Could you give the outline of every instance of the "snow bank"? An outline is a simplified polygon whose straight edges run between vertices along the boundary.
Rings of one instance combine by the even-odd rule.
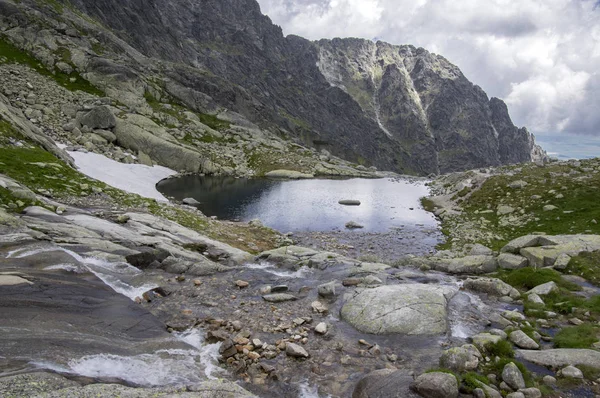
[[[168,168],[160,166],[155,166],[151,167],[139,164],[126,164],[117,162],[102,155],[92,153],[74,152],[68,151],[69,155],[73,158],[80,172],[90,177],[122,190],[160,201],[168,201],[163,195],[156,190],[156,184],[161,180],[169,176],[176,174],[176,172]]]

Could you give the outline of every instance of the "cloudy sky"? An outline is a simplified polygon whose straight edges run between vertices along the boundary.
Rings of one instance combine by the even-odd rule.
[[[264,13],[283,28],[285,34],[295,34],[313,39],[353,36],[386,41],[395,44],[412,44],[442,55],[460,67],[468,79],[479,85],[491,96],[496,96],[506,101],[515,124],[527,127],[538,136],[575,134],[600,136],[600,0],[323,0],[258,0]]]

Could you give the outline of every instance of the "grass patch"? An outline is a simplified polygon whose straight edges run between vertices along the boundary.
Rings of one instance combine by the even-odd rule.
[[[424,210],[428,211],[429,212],[433,212],[435,208],[435,206],[434,202],[430,199],[426,197],[424,197],[419,200],[421,200],[421,204]]]
[[[591,283],[597,286],[600,286],[600,251],[596,251],[592,252],[583,252],[576,256],[572,257],[567,267],[564,271],[568,274],[581,276]]]
[[[554,163],[540,167],[534,164],[527,164],[498,168],[502,172],[513,172],[511,176],[501,174],[490,177],[477,189],[463,197],[464,201],[461,205],[463,212],[452,220],[443,220],[455,228],[458,241],[454,244],[459,247],[468,243],[481,243],[495,250],[499,249],[512,239],[535,232],[543,232],[550,235],[569,234],[600,233],[600,225],[592,222],[594,219],[600,222],[600,204],[597,199],[597,193],[600,188],[600,174],[590,172],[600,165],[599,159],[587,159],[581,161],[579,166],[563,163]],[[517,209],[514,213],[500,217],[495,210],[501,205],[507,205]],[[460,226],[471,225],[481,233],[460,234]],[[528,184],[520,189],[510,188],[508,184],[517,180],[523,180]],[[545,205],[554,205],[558,209],[551,211],[544,211]],[[456,198],[461,197],[462,192],[455,192]],[[484,210],[494,210],[488,213],[480,213]]]
[[[62,86],[71,91],[82,91],[99,96],[104,96],[103,92],[91,84],[75,71],[70,74],[61,73],[57,68],[49,69],[42,64],[36,59],[25,51],[21,50],[12,44],[5,38],[0,35],[0,64],[7,63],[11,64],[15,63],[27,65],[42,75],[52,79]],[[70,63],[70,51],[67,55],[68,50],[64,48],[60,52],[59,57],[62,59],[68,55]]]
[[[529,290],[539,285],[549,282],[555,282],[560,287],[574,291],[582,289],[577,284],[564,280],[559,272],[552,269],[542,268],[525,267],[517,270],[509,271],[500,271],[497,275],[501,280],[518,289]]]
[[[464,388],[465,392],[470,393],[475,389],[480,387],[478,381],[488,385],[490,381],[486,377],[475,372],[466,372],[462,377],[462,385]]]
[[[597,335],[600,327],[588,324],[583,324],[577,326],[567,327],[560,330],[554,337],[554,346],[557,348],[590,348],[592,344],[598,341]]]

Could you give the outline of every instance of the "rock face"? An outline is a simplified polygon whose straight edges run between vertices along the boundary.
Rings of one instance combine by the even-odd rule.
[[[144,104],[144,93],[170,96],[195,111],[213,114],[225,107],[230,111],[220,116],[229,120],[247,119],[244,124],[270,130],[309,145],[325,145],[331,154],[384,169],[413,174],[437,173],[532,160],[544,155],[526,129],[518,129],[511,121],[505,104],[499,99],[491,99],[477,86],[468,81],[458,68],[442,57],[409,45],[399,46],[359,39],[337,39],[314,42],[292,35],[284,37],[280,28],[261,13],[259,5],[255,0],[204,0],[192,2],[160,0],[150,5],[133,0],[74,0],[68,4],[78,13],[98,22],[97,26],[85,25],[85,31],[94,29],[93,36],[102,38],[102,57],[88,47],[71,49],[73,65],[52,61],[59,67],[74,68],[127,105]],[[158,76],[159,84],[149,84],[148,57],[165,62],[165,71]],[[4,1],[0,15],[11,15],[12,22],[29,18],[19,7]],[[31,48],[30,37],[17,28],[8,33],[24,46]],[[53,18],[52,8],[41,3],[26,4]],[[35,53],[48,60],[51,49],[39,49]]]
[[[436,286],[421,284],[413,284],[409,285],[402,285],[384,286],[372,289],[363,290],[348,299],[341,309],[342,318],[364,333],[382,334],[397,333],[413,335],[434,335],[444,333],[447,328],[447,314],[446,309],[448,301],[457,291],[447,286]]]

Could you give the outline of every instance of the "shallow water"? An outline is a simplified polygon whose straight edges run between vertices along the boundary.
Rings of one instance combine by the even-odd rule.
[[[410,182],[406,180],[380,179],[318,179],[291,181],[284,181],[265,179],[238,179],[231,177],[184,176],[178,178],[161,181],[156,188],[163,194],[176,199],[193,198],[202,203],[197,207],[208,216],[216,216],[221,219],[247,221],[258,218],[266,225],[283,232],[344,230],[346,222],[353,221],[364,226],[363,232],[386,232],[393,228],[402,228],[407,225],[418,225],[424,228],[437,228],[437,223],[434,216],[421,208],[419,198],[428,195],[428,189],[423,182]],[[361,201],[361,206],[344,206],[337,202],[344,199],[353,199]]]

